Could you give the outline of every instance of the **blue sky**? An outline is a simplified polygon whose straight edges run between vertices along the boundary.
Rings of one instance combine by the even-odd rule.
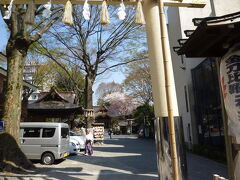
[[[4,51],[7,43],[8,37],[7,28],[6,30],[6,25],[3,20],[0,12],[0,52]]]
[[[105,74],[98,77],[94,86],[93,90],[95,93],[98,86],[101,82],[110,82],[114,81],[118,83],[122,83],[125,78],[124,74],[121,71],[113,72],[110,71],[106,73]],[[8,38],[8,35],[6,25],[3,20],[0,12],[0,52],[3,52],[5,50]],[[94,95],[94,103],[96,106],[97,99],[96,95]]]

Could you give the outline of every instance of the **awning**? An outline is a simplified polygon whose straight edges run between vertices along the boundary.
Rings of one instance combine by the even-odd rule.
[[[184,55],[187,57],[221,57],[227,52],[230,47],[236,43],[240,43],[240,12],[229,14],[224,16],[216,17],[209,17],[201,19],[193,19],[193,23],[197,27],[195,31],[189,30],[185,31],[186,36],[190,38],[187,39],[181,39],[178,41],[181,47],[174,47],[174,51],[179,55]]]

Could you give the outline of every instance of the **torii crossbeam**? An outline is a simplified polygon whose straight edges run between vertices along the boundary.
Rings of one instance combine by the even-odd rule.
[[[201,8],[205,6],[207,4],[203,1],[195,0],[185,0],[181,1],[167,0],[163,0],[164,6],[183,7]],[[14,3],[15,4],[29,4],[31,0],[15,0]],[[122,1],[120,0],[110,0],[106,2],[110,5],[116,5],[120,3]],[[129,5],[135,5],[137,1],[138,0],[124,0],[124,4]],[[52,0],[52,3],[55,4],[65,4],[67,0]],[[102,0],[89,0],[88,3],[91,4],[102,4]],[[34,3],[37,4],[45,4],[50,0],[34,0]],[[74,4],[84,4],[84,0],[71,0],[71,3]],[[1,0],[0,3],[1,4],[9,4],[10,2],[10,0]]]

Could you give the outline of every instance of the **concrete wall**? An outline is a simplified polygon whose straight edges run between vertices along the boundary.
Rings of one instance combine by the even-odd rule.
[[[212,16],[220,16],[235,12],[240,11],[240,0],[233,0],[229,1],[221,0],[208,0],[206,6],[202,9],[188,8],[184,8],[168,7],[168,22],[169,38],[174,72],[178,102],[180,117],[181,115],[183,119],[184,133],[185,140],[191,148],[191,143],[196,144],[198,143],[196,122],[195,123],[194,102],[194,96],[193,92],[191,70],[194,68],[205,59],[194,59],[186,58],[183,56],[179,56],[173,51],[172,47],[179,46],[177,39],[185,39],[186,37],[183,30],[192,30],[196,29],[192,22],[192,18],[202,18]],[[184,86],[186,86],[187,92],[188,107],[189,111],[187,111],[187,107],[186,103],[185,96]],[[188,124],[190,124],[190,135],[188,132]],[[190,142],[189,135],[191,136],[193,142]]]

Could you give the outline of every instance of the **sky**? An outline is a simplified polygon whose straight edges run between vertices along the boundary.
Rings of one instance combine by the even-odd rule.
[[[93,90],[95,93],[98,86],[101,82],[110,82],[115,81],[117,83],[122,83],[125,78],[124,74],[120,71],[114,72],[108,71],[110,72],[105,73],[97,78],[93,88]],[[0,52],[3,52],[5,50],[8,38],[8,35],[7,31],[6,26],[2,18],[1,13],[0,14]],[[96,94],[94,94],[93,99],[94,104],[95,106],[97,102],[97,98]]]
[[[6,30],[6,25],[3,20],[0,12],[0,52],[4,51],[7,43],[8,37],[7,28]]]

